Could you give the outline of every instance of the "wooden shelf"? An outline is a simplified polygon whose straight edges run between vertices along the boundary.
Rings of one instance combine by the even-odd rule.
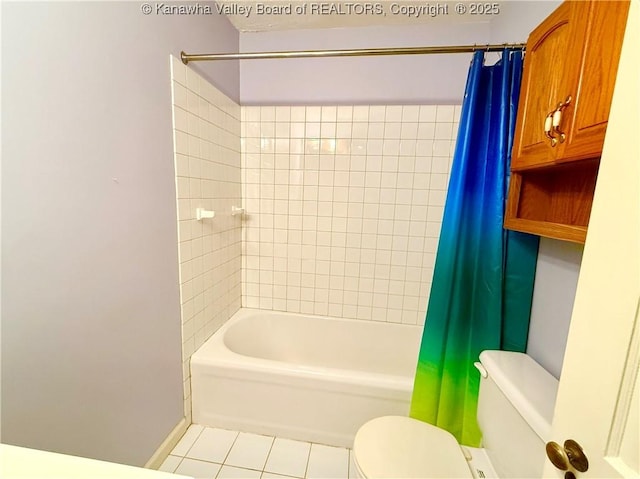
[[[547,168],[537,168],[512,172],[509,196],[505,217],[505,228],[584,244],[592,204],[599,164],[599,159],[591,159]]]
[[[586,239],[587,227],[577,226],[570,226],[562,224],[543,221],[538,221],[514,218],[512,219],[506,219],[504,225],[506,229],[528,233],[555,239],[584,244]]]

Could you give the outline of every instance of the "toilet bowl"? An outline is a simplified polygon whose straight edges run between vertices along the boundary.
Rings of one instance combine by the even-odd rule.
[[[453,435],[442,429],[408,417],[386,416],[369,421],[359,430],[354,441],[354,462],[360,478],[422,478],[426,477],[443,478],[473,478],[462,450]]]
[[[364,424],[356,434],[353,447],[353,456],[358,476],[365,479],[383,478],[489,478],[540,477],[545,459],[544,444],[548,441],[558,381],[526,354],[501,351],[484,351],[480,356],[481,381],[478,402],[478,422],[483,435],[483,447],[479,449],[460,446],[452,434],[440,428],[408,417],[390,416],[376,418]]]

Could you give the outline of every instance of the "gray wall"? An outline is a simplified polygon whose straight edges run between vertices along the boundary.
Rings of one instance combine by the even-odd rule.
[[[461,103],[470,60],[469,54],[431,55],[352,58],[302,59],[241,61],[241,101],[243,105],[338,104],[442,104]],[[501,13],[496,16],[460,19],[452,15],[449,19],[437,18],[432,23],[398,26],[346,28],[245,33],[240,34],[240,46],[242,52],[263,51],[391,47],[525,42],[531,30],[561,3],[557,0],[541,1],[525,1],[500,2]],[[447,25],[445,21],[455,22]]]
[[[241,62],[241,101],[243,105],[344,104],[461,104],[470,60],[469,55],[423,55],[419,56],[399,56],[245,61]],[[486,43],[489,39],[489,22],[453,25],[372,27],[349,28],[325,30],[303,30],[249,33],[241,33],[241,51],[262,51],[365,48]]]
[[[556,377],[560,377],[580,267],[583,251],[582,245],[545,238],[541,238],[539,249],[538,261],[534,289],[527,353]]]
[[[500,2],[501,13],[491,18],[491,32],[490,39],[491,43],[520,42],[526,42],[529,34],[535,28],[551,13],[563,2],[559,0],[509,0],[511,1]]]
[[[175,189],[172,138],[169,55],[185,51],[238,51],[238,35],[226,19],[216,16],[142,16],[139,2],[2,3],[2,396],[2,442],[137,465],[143,465],[183,416]],[[239,88],[238,63],[196,65],[220,89],[237,100]]]

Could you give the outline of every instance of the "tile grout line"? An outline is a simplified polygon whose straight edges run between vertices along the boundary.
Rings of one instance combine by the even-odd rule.
[[[175,472],[180,466],[184,460],[185,458],[183,455],[178,462],[178,464],[173,469],[172,473],[176,473]]]
[[[262,465],[261,476],[264,474],[266,466],[274,445],[277,438],[276,436],[270,436],[268,437],[272,437],[272,442],[264,462],[263,467]]]
[[[204,432],[205,428],[204,426],[201,426],[202,428],[200,432],[196,437],[190,447],[188,448],[183,456],[182,455],[183,459],[187,457],[187,455],[193,447],[199,438],[202,434]]]
[[[229,455],[238,438],[241,431],[234,431],[238,433],[225,458],[221,466],[234,467],[232,468],[244,469],[254,471],[262,473],[261,474],[265,472],[264,467],[266,466],[267,458],[262,467],[258,469],[250,467],[242,466],[238,466],[226,463]],[[268,452],[267,457],[268,458],[276,438],[275,436],[260,434],[250,433],[246,434],[252,434],[271,438],[272,442]]]
[[[238,437],[239,439],[240,432],[238,431],[233,431],[236,432],[236,436],[225,456],[222,462],[222,466],[226,465],[226,462],[233,447],[237,441]]]
[[[314,443],[310,443],[309,452],[307,456],[307,459],[305,469],[303,476],[306,479],[307,477],[309,467],[311,451]]]
[[[184,461],[185,459],[198,460],[200,459],[196,459],[188,458],[187,455],[189,452],[193,447],[206,428],[207,427],[201,425],[202,429],[193,442],[193,443],[187,450],[185,454],[181,458],[179,462],[175,468],[174,469],[173,474],[177,470]],[[215,464],[218,464],[211,461],[203,461],[199,460],[202,462],[207,462]]]

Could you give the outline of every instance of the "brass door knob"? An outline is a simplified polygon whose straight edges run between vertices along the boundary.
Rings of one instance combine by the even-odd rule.
[[[548,442],[546,445],[546,452],[547,456],[553,465],[560,470],[566,471],[569,467],[569,461],[566,453],[564,449],[558,443],[554,442]]]
[[[575,441],[571,439],[569,439],[564,442],[564,448],[566,452],[569,462],[577,471],[582,472],[587,472],[589,465],[588,459],[585,454],[581,446]]]
[[[570,466],[580,472],[587,472],[589,465],[588,460],[581,446],[576,441],[569,439],[564,442],[564,448],[555,442],[548,442],[546,445],[546,452],[547,456],[554,466],[560,470],[564,471],[568,471]]]

